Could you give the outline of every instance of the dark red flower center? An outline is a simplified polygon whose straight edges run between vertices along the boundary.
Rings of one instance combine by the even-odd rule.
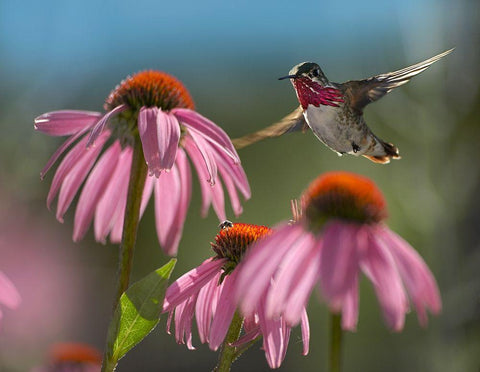
[[[224,267],[225,271],[231,271],[239,262],[250,245],[256,241],[270,234],[272,230],[265,226],[255,225],[243,223],[235,223],[229,226],[223,227],[221,231],[215,236],[215,242],[211,243],[212,248],[217,255],[217,258],[226,258],[228,261],[228,267]]]
[[[308,223],[309,227],[316,231],[322,228],[325,223],[332,219],[340,219],[360,223],[376,223],[386,218],[387,214],[385,201],[381,192],[371,180],[362,176],[347,172],[329,172],[319,177],[311,183],[309,187],[303,195],[304,201],[304,214]]]
[[[185,108],[194,109],[194,102],[185,86],[176,78],[166,73],[153,70],[146,70],[128,77],[124,80],[111,92],[104,105],[105,109],[109,111],[118,106],[124,104],[128,105],[132,110],[137,110],[144,106],[149,107],[158,107],[165,111],[175,108]]]

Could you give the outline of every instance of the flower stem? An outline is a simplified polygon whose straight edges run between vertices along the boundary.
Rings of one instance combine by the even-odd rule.
[[[138,225],[140,217],[140,208],[147,172],[147,166],[144,158],[142,145],[139,137],[136,137],[134,146],[126,206],[122,236],[120,247],[119,265],[118,270],[117,293],[114,302],[114,311],[119,301],[121,296],[125,292],[129,285],[130,275],[133,262],[133,254],[136,241]]]
[[[341,372],[341,355],[342,339],[341,318],[341,314],[330,313],[331,329],[330,339],[329,362],[329,372]]]
[[[140,209],[147,171],[147,166],[144,159],[142,145],[139,137],[135,137],[129,183],[122,236],[122,240],[120,246],[119,260],[117,278],[117,287],[116,294],[113,305],[113,313],[119,303],[121,295],[126,291],[129,285],[130,277],[133,261],[133,256],[137,233],[137,230],[140,217]],[[105,348],[104,358],[101,372],[114,371],[117,361],[112,359],[112,355],[108,355],[108,343]]]
[[[235,312],[228,331],[220,353],[219,361],[214,371],[217,372],[226,372],[230,371],[232,363],[233,363],[237,356],[236,353],[236,347],[230,346],[230,344],[238,340],[243,322],[243,317],[237,312]]]

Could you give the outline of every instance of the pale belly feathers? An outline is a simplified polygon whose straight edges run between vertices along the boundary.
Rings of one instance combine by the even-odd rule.
[[[310,104],[304,112],[304,116],[308,125],[318,139],[340,155],[346,153],[358,156],[363,154],[368,150],[369,134],[368,128],[364,128],[360,125],[356,125],[350,122],[343,113],[342,109],[338,107],[320,105],[319,108]]]

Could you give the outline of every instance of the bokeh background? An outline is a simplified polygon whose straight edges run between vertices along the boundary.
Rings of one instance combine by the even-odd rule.
[[[359,331],[345,335],[344,371],[478,371],[480,366],[480,235],[479,230],[480,142],[480,3],[476,1],[421,0],[356,2],[288,1],[110,1],[0,1],[0,253],[0,269],[12,279],[24,299],[18,311],[5,311],[0,330],[0,371],[26,371],[44,361],[51,343],[63,341],[82,341],[102,349],[111,312],[118,246],[95,244],[91,231],[79,245],[71,241],[73,209],[68,212],[63,226],[44,205],[53,172],[41,183],[38,173],[62,140],[34,132],[33,118],[48,111],[68,108],[101,111],[105,97],[125,75],[147,68],[162,69],[180,78],[192,92],[198,111],[222,126],[234,138],[274,122],[297,106],[294,92],[288,81],[276,81],[294,65],[305,60],[317,61],[331,80],[342,81],[362,78],[408,66],[454,46],[455,52],[366,110],[366,120],[379,136],[398,145],[403,158],[383,167],[352,156],[338,157],[309,134],[292,134],[239,151],[254,194],[238,220],[229,212],[231,220],[271,225],[289,217],[289,199],[297,197],[315,176],[329,170],[350,170],[373,178],[386,194],[390,213],[389,225],[417,248],[437,277],[444,304],[443,314],[431,319],[428,329],[420,329],[414,313],[408,315],[404,332],[395,335],[385,328],[371,286],[364,280],[361,289]],[[156,330],[121,361],[117,371],[210,371],[218,357],[195,338],[196,351],[189,351],[165,333],[165,318]],[[218,222],[211,210],[207,219],[200,219],[199,187],[196,183],[173,277],[191,269],[211,254],[209,244],[216,232]],[[302,357],[299,331],[294,332],[282,371],[325,371],[328,327],[326,308],[314,295],[309,306],[312,334],[310,355]],[[132,280],[139,279],[168,260],[159,249],[155,232],[152,206],[141,221]],[[258,344],[233,365],[233,371],[265,371],[269,369]]]

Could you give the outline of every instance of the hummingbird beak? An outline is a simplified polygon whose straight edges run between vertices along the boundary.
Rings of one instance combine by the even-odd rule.
[[[298,76],[294,75],[289,75],[282,77],[278,78],[278,80],[290,79],[294,79]]]

